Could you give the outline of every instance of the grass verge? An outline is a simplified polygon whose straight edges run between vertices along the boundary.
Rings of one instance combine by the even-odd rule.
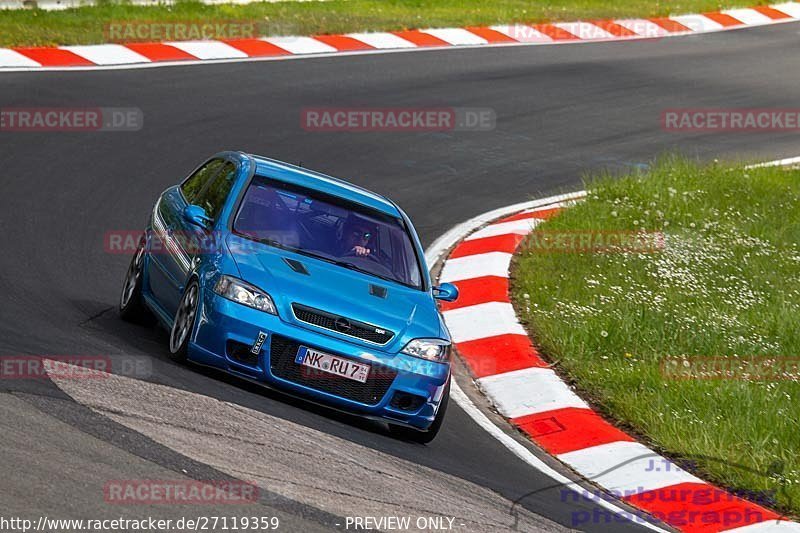
[[[587,183],[589,198],[538,227],[522,247],[513,267],[512,291],[515,307],[544,353],[601,411],[672,457],[684,461],[700,476],[795,516],[800,515],[800,389],[795,358],[800,356],[800,170],[748,169],[719,164],[701,167],[676,156],[659,161],[647,173],[614,179],[604,175]],[[664,233],[663,248],[649,253],[617,251],[566,253],[542,246],[543,236],[588,234],[608,236],[607,232],[644,230]]]
[[[252,22],[266,35],[305,35],[367,31],[383,31],[416,28],[500,24],[516,22],[530,23],[565,20],[666,16],[672,14],[704,12],[756,3],[734,0],[723,3],[706,0],[668,0],[660,2],[641,0],[555,0],[545,3],[522,0],[504,0],[493,2],[482,0],[333,0],[322,2],[286,2],[211,6],[189,1],[170,6],[135,6],[101,0],[100,5],[59,11],[21,10],[0,12],[0,46],[41,46],[102,43],[117,40],[107,26],[112,23],[126,23],[195,22],[201,24],[229,21]]]

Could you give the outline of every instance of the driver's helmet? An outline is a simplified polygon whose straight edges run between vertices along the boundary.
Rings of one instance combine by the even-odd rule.
[[[342,226],[342,239],[346,244],[353,243],[359,245],[368,245],[375,242],[375,236],[377,231],[377,227],[375,223],[363,217],[350,213]]]

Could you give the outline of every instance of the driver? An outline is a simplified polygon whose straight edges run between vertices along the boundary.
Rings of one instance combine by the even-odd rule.
[[[363,257],[370,256],[373,252],[369,247],[375,233],[375,228],[365,220],[351,216],[344,225],[342,238],[343,242],[343,253],[346,255],[353,254],[359,257]]]

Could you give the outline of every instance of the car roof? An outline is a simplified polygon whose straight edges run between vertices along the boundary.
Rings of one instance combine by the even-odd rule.
[[[321,192],[358,203],[394,217],[401,217],[401,213],[396,205],[385,197],[362,187],[337,178],[287,163],[252,154],[247,154],[254,162],[256,166],[256,174]]]

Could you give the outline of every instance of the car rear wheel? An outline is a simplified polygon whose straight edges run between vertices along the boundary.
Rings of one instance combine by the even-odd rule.
[[[187,359],[189,339],[195,323],[199,301],[199,286],[197,281],[192,281],[185,290],[177,311],[170,334],[170,351],[172,359],[179,362],[183,362]]]
[[[414,429],[406,426],[390,425],[390,432],[396,437],[405,440],[422,444],[427,444],[434,440],[441,428],[447,409],[450,393],[450,379],[448,379],[436,417],[428,430],[424,431]]]
[[[143,272],[145,244],[144,240],[141,240],[133,257],[128,268],[120,297],[119,312],[121,318],[127,321],[138,323],[151,323],[154,318],[145,305],[142,294]]]

